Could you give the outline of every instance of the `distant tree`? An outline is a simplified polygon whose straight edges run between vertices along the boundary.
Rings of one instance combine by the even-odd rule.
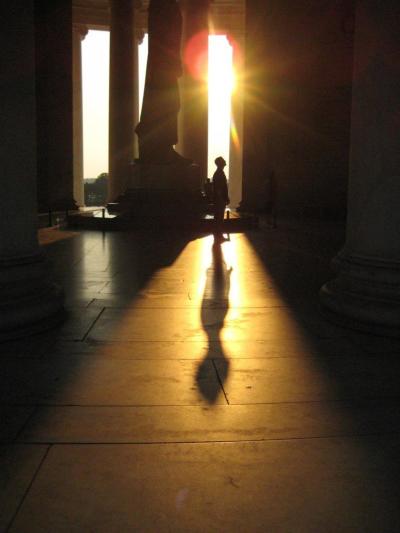
[[[104,172],[99,174],[94,183],[85,183],[85,204],[88,206],[102,206],[106,204],[107,197],[108,183],[108,173]]]

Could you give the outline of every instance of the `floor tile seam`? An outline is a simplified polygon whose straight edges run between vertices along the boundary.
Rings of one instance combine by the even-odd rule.
[[[87,341],[89,340],[82,341],[70,340],[66,339],[61,341],[67,344],[78,344],[79,342],[84,343],[88,346],[118,345],[144,343],[156,343],[166,342],[175,344],[196,343],[204,343],[207,341],[194,339],[192,340],[188,339],[184,340],[152,340],[148,339],[144,340],[95,340]],[[279,344],[283,341],[280,339],[255,339],[243,339],[229,340],[229,344],[238,344],[248,342],[250,342],[262,345],[266,343],[274,343]],[[303,339],[302,337],[297,336],[293,337],[285,337],[284,342],[298,341]],[[340,337],[341,340],[351,344],[351,349],[353,346],[353,342],[347,337]],[[359,349],[364,350],[360,345],[354,343],[354,349]],[[211,341],[206,342],[216,343],[219,341]],[[398,352],[396,351],[394,352],[387,352],[397,354]],[[367,354],[372,352],[366,351]],[[319,337],[317,341],[319,341]]]
[[[95,298],[91,298],[89,302],[83,307],[86,309],[88,309],[93,302],[94,302]],[[66,307],[68,307],[67,305]]]
[[[35,417],[38,413],[39,409],[39,407],[35,405],[34,405],[32,406],[31,407],[31,411],[29,415],[27,417],[25,421],[21,426],[14,437],[14,442],[17,442],[19,438],[23,433],[28,426],[29,424]]]
[[[193,445],[236,444],[264,442],[283,442],[306,441],[317,441],[337,439],[350,439],[374,437],[381,437],[400,436],[400,430],[396,431],[378,432],[335,433],[323,435],[288,437],[271,437],[256,439],[239,439],[235,440],[231,439],[207,440],[184,440],[170,441],[160,440],[148,441],[144,440],[132,441],[94,441],[90,442],[85,440],[73,441],[22,441],[15,443],[19,446],[23,445],[30,446],[40,446],[38,445],[48,446],[48,452],[51,448],[69,446],[141,446],[145,445],[149,446],[166,445],[164,446],[185,445]]]
[[[395,403],[400,403],[400,395],[397,396],[379,397],[368,397],[360,399],[357,395],[357,399],[348,398],[338,399],[309,400],[269,402],[235,403],[210,404],[206,403],[188,404],[140,404],[134,403],[110,404],[94,404],[86,403],[82,404],[76,403],[22,403],[0,404],[0,406],[11,407],[26,407],[49,408],[146,408],[175,408],[186,407],[211,410],[214,408],[228,407],[232,408],[237,407],[266,406],[295,405],[312,405],[317,404],[321,405],[336,404],[362,405],[379,401],[382,408],[387,401]]]
[[[82,338],[80,340],[83,342],[87,339],[90,333],[97,323],[102,315],[104,314],[105,308],[101,308],[97,316],[86,331]]]
[[[58,354],[49,356],[43,356],[40,361],[60,360],[67,356],[68,358],[75,357],[84,357],[90,359],[90,358],[94,359],[99,358],[105,361],[143,361],[160,363],[161,362],[171,362],[188,361],[201,363],[204,359],[200,359],[191,357],[184,357],[180,356],[175,358],[167,357],[169,358],[158,357],[158,358],[114,356],[105,354],[89,353],[66,353],[62,354]],[[306,356],[269,356],[265,357],[252,357],[246,358],[240,357],[229,357],[229,362],[236,361],[276,360],[283,359],[288,359],[305,360]],[[222,355],[221,357],[214,357],[213,360],[218,361],[228,359]],[[343,356],[332,356],[332,358],[339,358]],[[39,359],[34,359],[35,361],[39,361]],[[0,360],[0,367],[1,365],[1,358]],[[28,358],[27,360],[32,360]]]
[[[105,361],[131,361],[163,362],[181,361],[202,362],[203,358],[183,356],[175,357],[151,357],[119,356],[97,353],[78,352],[70,353],[67,352],[50,355],[45,355],[37,358],[5,357],[3,359],[6,360],[10,359],[14,361],[34,361],[47,362],[53,360],[61,360],[65,357],[77,357],[86,358],[89,360],[99,358]],[[360,360],[360,363],[367,359],[378,359],[378,357],[398,357],[398,354],[377,355],[365,354],[361,354],[356,356],[342,355],[327,355],[320,358],[310,355],[282,355],[258,357],[245,357],[229,356],[228,359],[230,362],[241,361],[272,361],[281,360],[314,361],[318,363],[322,363],[328,360],[348,360],[351,356]],[[227,359],[226,355],[218,357],[211,358],[216,361]],[[0,357],[0,367],[3,358]]]
[[[215,359],[211,359],[212,365],[216,375],[220,388],[225,398],[226,403],[229,405],[229,399],[228,399],[226,391],[223,384],[223,380],[220,376],[218,369],[215,363]]]
[[[48,455],[52,446],[51,444],[46,446],[47,448],[44,453],[37,467],[34,472],[30,481],[24,493],[21,498],[13,515],[10,520],[9,524],[6,526],[5,533],[8,533],[12,527],[15,521],[17,516],[23,505],[42,467]],[[18,445],[22,445],[19,442]],[[44,446],[46,444],[41,444]]]
[[[196,361],[200,362],[204,360],[197,357],[180,356],[178,357],[147,357],[141,356],[137,357],[133,356],[116,356],[98,353],[90,353],[82,351],[83,352],[72,352],[60,353],[32,358],[30,357],[18,357],[8,356],[0,357],[0,366],[2,359],[7,360],[9,359],[21,361],[47,361],[53,359],[60,359],[64,357],[85,356],[93,358],[100,357],[106,360],[131,361]],[[228,356],[228,361],[275,360],[282,359],[305,360],[311,360],[321,362],[328,360],[342,360],[349,359],[350,357],[358,359],[362,361],[366,359],[376,359],[382,357],[398,357],[398,354],[363,354],[356,355],[324,355],[319,357],[311,355],[272,355],[253,357],[255,356],[248,357]],[[226,355],[218,357],[213,356],[213,360],[227,359]],[[103,349],[99,346],[99,350]]]
[[[13,354],[7,355],[0,355],[0,365],[3,360],[7,360],[11,359],[14,361],[38,360],[43,360],[46,356],[45,352],[44,354],[31,356],[27,356],[11,355]]]
[[[202,309],[202,302],[199,302],[199,305],[181,305],[177,306],[169,305],[147,306],[141,306],[129,305],[121,307],[107,305],[103,305],[105,309],[114,311],[118,310],[125,311],[128,309],[135,309],[136,311],[149,310],[157,310],[161,309],[170,310],[175,310]],[[237,310],[244,309],[248,310],[255,309],[291,309],[291,306],[288,304],[282,304],[280,305],[276,304],[274,305],[270,305],[228,306],[228,310]],[[226,309],[226,307],[223,304],[210,307],[203,308],[207,311]],[[95,305],[91,304],[91,307],[95,308]],[[74,305],[69,307],[74,308]],[[87,306],[83,307],[87,309]]]

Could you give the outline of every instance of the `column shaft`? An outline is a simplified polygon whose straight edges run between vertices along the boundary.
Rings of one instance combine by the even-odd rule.
[[[73,28],[73,151],[74,155],[73,162],[73,173],[74,177],[73,184],[74,201],[80,206],[84,206],[84,191],[83,158],[83,113],[82,90],[82,70],[81,43],[87,32],[87,28],[82,25],[74,25]]]
[[[109,106],[109,201],[116,200],[125,190],[130,170],[130,165],[133,159],[134,139],[134,69],[138,67],[134,63],[135,56],[134,51],[134,0],[110,0],[111,13],[110,24],[110,81]]]
[[[43,210],[72,208],[76,206],[73,197],[73,94],[72,71],[72,3],[67,0],[54,0],[50,2],[35,2],[36,45],[36,64],[37,68],[36,87],[37,106],[38,190],[39,208]]]
[[[400,73],[400,41],[397,21],[400,16],[400,5],[393,1],[369,0],[358,4],[356,24],[352,112],[350,175],[348,206],[347,234],[345,247],[334,261],[338,276],[321,289],[321,300],[334,319],[371,331],[400,335],[400,145],[398,133],[400,110],[400,87],[398,82]]]
[[[204,182],[207,172],[208,142],[208,92],[207,79],[208,57],[208,32],[209,0],[183,0],[180,2],[183,18],[183,27],[182,50],[184,73],[180,81],[181,103],[181,112],[180,123],[181,127],[179,147],[185,157],[193,159],[200,167],[201,176]],[[198,64],[203,66],[204,73],[197,69]]]
[[[1,3],[0,15],[3,25],[0,52],[1,71],[0,96],[3,111],[0,115],[0,131],[2,132],[1,155],[2,190],[0,216],[0,284],[2,297],[0,303],[0,340],[11,338],[49,327],[60,314],[62,303],[60,291],[50,282],[45,259],[38,245],[37,236],[36,161],[36,134],[34,12],[33,1],[25,0]]]

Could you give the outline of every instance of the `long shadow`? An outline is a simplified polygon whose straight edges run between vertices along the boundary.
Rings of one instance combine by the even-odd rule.
[[[292,316],[300,327],[306,341],[304,356],[308,358],[329,388],[326,401],[334,402],[336,409],[343,414],[343,420],[350,420],[349,435],[357,435],[398,433],[400,428],[400,395],[398,384],[400,373],[400,342],[358,332],[354,329],[337,326],[326,319],[320,311],[318,293],[321,285],[334,276],[329,263],[344,243],[344,227],[338,224],[319,228],[287,227],[280,230],[262,233],[248,232],[247,238],[263,264],[266,272],[278,289],[282,300],[286,302]]]
[[[221,340],[221,333],[229,307],[230,276],[232,268],[228,269],[224,260],[220,241],[215,240],[212,249],[212,265],[208,268],[201,309],[201,320],[202,326],[207,336],[208,348],[207,354],[197,369],[196,378],[197,385],[204,398],[211,404],[215,403],[227,378],[229,370],[229,361],[224,352]],[[212,380],[208,380],[210,365],[216,357],[219,361],[219,365],[217,374],[220,381],[218,384]]]
[[[84,340],[87,333],[102,311],[101,306],[93,309],[82,304],[68,311],[65,323],[47,331],[0,344],[0,416],[0,442],[13,442],[23,430],[29,417],[41,406],[63,405],[58,402],[67,388],[79,378],[80,372],[91,360],[83,355],[87,353],[96,354],[99,347]],[[44,243],[44,250],[52,266],[56,281],[63,285],[67,297],[69,290],[82,290],[75,285],[80,278],[90,280],[100,274],[111,277],[121,271],[129,283],[129,273],[133,280],[131,289],[125,295],[124,307],[135,301],[142,288],[146,285],[158,269],[172,265],[194,235],[190,234],[157,231],[151,232],[107,233],[103,235],[98,232],[64,232],[60,231],[60,238]]]

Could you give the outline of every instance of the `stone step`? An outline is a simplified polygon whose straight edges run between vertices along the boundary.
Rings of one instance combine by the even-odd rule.
[[[73,228],[91,229],[104,231],[109,230],[146,229],[153,229],[168,228],[180,230],[187,230],[202,233],[215,233],[216,227],[213,218],[199,217],[156,216],[136,216],[116,215],[112,217],[108,216],[98,216],[94,213],[69,214],[67,221],[68,227]],[[259,224],[258,217],[246,215],[248,216],[236,216],[225,219],[220,230],[224,233],[239,233],[251,229],[257,229]]]

